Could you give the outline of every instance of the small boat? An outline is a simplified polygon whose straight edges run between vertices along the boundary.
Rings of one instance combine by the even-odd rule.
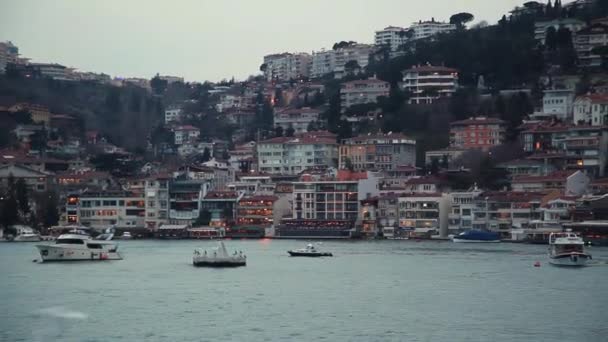
[[[453,242],[468,243],[495,243],[500,242],[500,237],[498,233],[488,231],[478,230],[468,230],[452,237]]]
[[[85,232],[80,230],[74,230],[66,234],[62,234],[56,239],[54,244],[46,244],[36,245],[43,262],[48,261],[86,261],[119,260],[123,259],[117,250],[118,245],[111,241],[112,236],[106,236],[103,234],[94,239]]]
[[[123,233],[121,237],[122,240],[129,240],[133,238],[133,237],[130,232],[127,231],[123,232]]]
[[[11,241],[18,242],[37,242],[41,241],[41,238],[39,234],[36,234],[32,228],[25,226],[14,226],[17,232],[17,236]]]
[[[235,267],[246,266],[246,256],[240,250],[237,254],[236,250],[233,255],[229,255],[223,241],[219,241],[218,246],[208,253],[206,250],[202,251],[195,249],[192,261],[194,266],[203,267]]]
[[[584,247],[585,244],[582,238],[572,232],[568,231],[569,232],[553,233],[549,235],[549,261],[552,265],[563,266],[585,266],[592,257],[590,254],[585,252]]]
[[[297,257],[320,257],[329,256],[329,257],[333,256],[332,253],[318,251],[312,244],[308,244],[304,249],[289,250],[288,252],[290,256]]]

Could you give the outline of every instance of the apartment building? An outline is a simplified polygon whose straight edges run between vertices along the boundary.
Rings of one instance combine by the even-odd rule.
[[[597,47],[603,47],[608,45],[608,25],[601,23],[595,23],[577,32],[574,40],[574,44],[578,57],[579,65],[583,67],[602,67],[602,56],[593,53],[592,50]]]
[[[547,32],[550,27],[557,30],[561,27],[568,28],[570,32],[575,33],[583,29],[587,25],[582,21],[577,19],[569,18],[564,19],[558,19],[547,21],[541,21],[535,23],[534,32],[535,40],[539,41],[544,45],[545,43]]]
[[[145,186],[144,190],[145,198],[145,227],[150,230],[155,230],[164,224],[169,222],[170,201],[169,190],[170,179],[169,175],[156,175],[145,180]]]
[[[573,104],[573,122],[578,125],[607,126],[608,124],[608,94],[601,93],[603,94],[590,94],[576,97]]]
[[[357,80],[343,83],[340,91],[341,107],[343,113],[348,108],[355,105],[371,103],[376,103],[378,98],[382,96],[389,97],[390,87],[389,83],[375,78],[370,78],[365,80]]]
[[[174,141],[175,145],[180,145],[188,143],[194,143],[199,139],[200,135],[200,130],[194,126],[188,125],[177,126],[177,127],[173,128],[174,136]]]
[[[275,127],[281,127],[285,130],[292,128],[295,133],[306,133],[310,124],[320,121],[321,110],[305,107],[304,107],[302,108],[285,108],[280,110],[276,110],[274,114],[274,123]]]
[[[473,215],[476,205],[475,201],[483,191],[476,189],[471,189],[467,191],[455,191],[450,193],[449,196],[451,201],[450,206],[450,211],[448,215],[448,234],[456,235],[464,231],[473,229]]]
[[[407,137],[401,133],[390,133],[386,134],[378,133],[376,134],[369,134],[347,139],[343,141],[339,148],[339,168],[344,169],[350,166],[356,171],[373,170],[396,170],[399,166],[412,165],[416,165],[416,141]]]
[[[413,31],[412,39],[425,39],[443,33],[448,33],[456,30],[456,25],[444,22],[435,21],[433,17],[430,21],[423,21],[415,22],[408,28]]]
[[[66,208],[68,223],[75,223],[98,229],[105,229],[111,226],[115,226],[116,228],[127,229],[143,228],[145,216],[145,202],[141,194],[135,194],[131,192],[121,191],[103,191],[101,192],[86,192],[76,196],[69,196],[66,204]]]
[[[388,26],[381,30],[375,32],[375,37],[374,41],[376,46],[385,46],[389,48],[393,52],[398,51],[401,46],[405,44],[408,40],[407,33],[408,28],[393,26]]]
[[[165,123],[166,124],[168,124],[174,122],[179,122],[181,119],[182,111],[181,107],[175,106],[169,106],[165,111],[165,117],[164,115]]]
[[[473,229],[478,229],[491,230],[500,233],[502,238],[510,238],[512,228],[528,228],[530,221],[541,219],[542,215],[540,208],[542,200],[547,193],[541,192],[485,192],[476,197],[473,215]]]
[[[169,192],[169,223],[179,225],[190,225],[199,217],[201,209],[201,202],[202,200],[209,190],[209,184],[207,181],[191,180],[175,180],[170,183]]]
[[[448,228],[448,215],[450,208],[450,200],[448,195],[439,193],[409,193],[401,195],[398,199],[399,213],[399,227],[404,230],[409,231],[411,237],[428,237],[435,235],[447,236]]]
[[[480,117],[471,117],[471,118],[450,123],[450,147],[454,148],[475,149],[481,149],[486,150],[492,147],[500,145],[505,141],[506,122],[496,118]]]
[[[263,63],[267,66],[263,73],[268,81],[276,80],[283,81],[288,81],[294,79],[305,78],[309,76],[310,69],[311,57],[308,53],[281,53],[279,54],[265,55]]]
[[[272,226],[274,219],[273,208],[275,203],[278,199],[278,197],[270,195],[258,195],[254,196],[247,196],[240,199],[237,205],[237,225],[252,225],[267,228]]]
[[[258,167],[260,172],[276,174],[298,174],[307,169],[323,169],[336,166],[338,157],[338,147],[335,139],[335,135],[327,132],[309,132],[311,133],[297,134],[293,137],[278,137],[259,142],[257,149]]]
[[[409,104],[430,104],[439,99],[449,97],[455,92],[458,86],[458,70],[441,66],[422,65],[403,71],[402,85],[402,89],[412,94],[409,100]]]

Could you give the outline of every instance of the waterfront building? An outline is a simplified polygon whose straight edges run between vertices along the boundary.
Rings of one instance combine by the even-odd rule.
[[[145,179],[145,186],[144,190],[145,198],[145,214],[146,212],[144,223],[146,228],[150,230],[155,230],[169,222],[170,199],[169,194],[169,185],[171,180],[169,176],[170,175],[161,174]]]
[[[243,197],[238,201],[237,208],[237,225],[242,226],[253,226],[265,228],[269,228],[273,224],[274,220],[273,210],[275,201],[279,198],[275,196],[263,195],[256,195],[254,196],[249,196]]]
[[[511,238],[511,230],[528,228],[530,221],[539,221],[542,217],[542,212],[540,208],[543,198],[548,194],[545,192],[515,192],[504,191],[502,192],[484,192],[475,198],[475,207],[473,213],[473,229],[491,230],[500,233],[502,238]]]
[[[345,139],[339,147],[339,169],[345,169],[351,166],[354,171],[379,170],[397,170],[398,166],[416,165],[416,141],[407,137],[401,133],[389,133],[384,135],[382,133],[362,135],[353,138]]]
[[[204,197],[201,202],[201,209],[210,212],[211,216],[210,226],[219,227],[223,227],[235,223],[237,216],[237,204],[244,195],[231,191],[209,191]]]
[[[399,206],[398,199],[401,193],[395,192],[390,192],[386,193],[382,193],[378,196],[377,217],[378,225],[385,237],[390,238],[395,237],[395,229],[399,229]]]
[[[297,134],[293,137],[278,137],[259,142],[257,146],[257,151],[258,167],[260,172],[276,174],[298,174],[307,169],[323,169],[336,165],[338,154],[337,144],[334,135],[330,133],[317,131],[301,134]]]
[[[447,236],[448,228],[448,216],[450,209],[450,200],[448,194],[434,193],[408,193],[400,195],[398,199],[399,213],[399,228],[410,232],[410,237],[425,237],[429,238],[433,235]]]
[[[455,148],[488,150],[492,147],[500,145],[505,141],[506,123],[500,119],[484,117],[473,117],[468,119],[457,121],[450,123],[450,147]]]
[[[452,191],[449,195],[451,201],[450,205],[451,207],[448,216],[448,234],[458,235],[461,232],[473,229],[473,216],[476,206],[475,202],[482,192],[482,191],[475,188],[467,191]]]
[[[441,66],[422,65],[403,71],[402,85],[402,89],[411,94],[409,101],[410,104],[430,104],[441,98],[451,97],[458,87],[458,70]]]
[[[209,190],[209,184],[207,181],[193,180],[175,180],[170,183],[169,192],[169,223],[175,225],[190,225],[200,216],[201,206],[201,202],[203,198]]]
[[[375,78],[370,78],[365,80],[356,80],[343,83],[340,92],[341,106],[343,113],[348,108],[355,105],[371,103],[376,103],[378,98],[383,96],[388,98],[390,90],[390,86],[389,83]]]
[[[124,230],[129,230],[140,229],[144,227],[145,209],[145,202],[142,194],[137,194],[127,191],[103,191],[101,192],[85,192],[77,196],[68,196],[66,205],[67,219],[67,224],[80,224],[89,227],[99,229],[105,229],[111,226]]]
[[[276,110],[274,114],[274,123],[275,127],[282,127],[284,131],[292,128],[295,133],[306,133],[310,124],[319,122],[321,113],[320,109],[314,109],[306,107],[302,108],[285,108],[280,110]]]

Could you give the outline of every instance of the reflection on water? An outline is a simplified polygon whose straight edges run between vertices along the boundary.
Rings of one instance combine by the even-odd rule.
[[[509,244],[471,245],[446,242],[380,241],[342,242],[324,240],[322,248],[334,253],[335,257],[320,259],[290,258],[285,251],[305,246],[307,241],[258,240],[254,241],[227,241],[228,248],[242,250],[248,255],[248,266],[240,269],[198,269],[189,264],[195,247],[210,248],[216,244],[211,241],[126,241],[120,243],[125,260],[93,263],[59,263],[39,264],[30,262],[36,257],[32,244],[0,244],[0,300],[4,306],[0,313],[0,341],[202,341],[324,340],[331,341],[464,341],[604,341],[608,328],[602,322],[608,303],[604,294],[608,267],[591,267],[576,270],[551,267],[546,261],[546,246]],[[593,260],[604,266],[608,260],[608,248],[592,248]],[[564,325],[562,312],[568,312],[568,323]],[[542,267],[532,267],[536,260],[542,261]]]

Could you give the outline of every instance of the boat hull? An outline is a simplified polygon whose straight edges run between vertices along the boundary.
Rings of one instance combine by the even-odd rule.
[[[247,266],[245,261],[238,261],[240,262],[232,261],[193,261],[193,265],[196,267],[201,267],[222,268],[231,268]]]
[[[559,266],[570,266],[577,267],[586,266],[588,262],[591,258],[591,256],[587,254],[575,253],[571,254],[550,255],[549,261],[552,265]]]
[[[40,242],[41,240],[40,236],[36,235],[30,236],[25,236],[21,235],[14,238],[13,242]]]
[[[288,251],[289,255],[293,257],[331,257],[333,256],[332,253],[314,252],[302,252],[292,251]]]
[[[482,240],[466,239],[462,239],[454,237],[453,240],[453,242],[458,243],[497,243],[502,242],[499,240]]]
[[[121,256],[117,251],[99,250],[94,250],[86,248],[68,248],[51,245],[37,245],[37,246],[42,262],[71,261],[97,261],[118,260],[122,260]]]

